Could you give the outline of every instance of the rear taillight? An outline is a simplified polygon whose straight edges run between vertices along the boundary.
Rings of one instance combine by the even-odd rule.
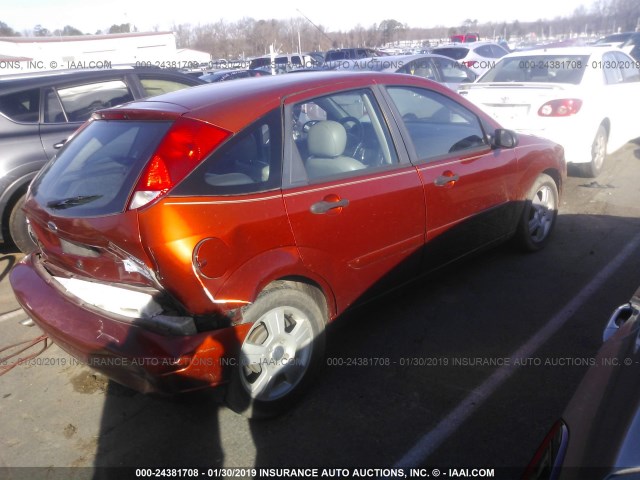
[[[206,123],[180,116],[173,124],[151,157],[136,185],[129,204],[129,209],[139,208],[157,199],[166,193],[187,175],[205,158],[230,135],[230,132]]]
[[[572,115],[578,113],[582,105],[582,100],[576,99],[561,99],[550,101],[541,106],[537,114],[544,117],[563,117]]]

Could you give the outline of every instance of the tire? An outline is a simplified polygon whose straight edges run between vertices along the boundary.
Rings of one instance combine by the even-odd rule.
[[[9,231],[10,239],[15,246],[21,251],[26,254],[30,253],[38,247],[31,238],[28,231],[28,222],[22,207],[23,207],[25,199],[25,195],[22,195],[13,205],[9,218]]]
[[[324,358],[325,346],[324,328],[326,319],[325,311],[314,298],[313,291],[304,285],[294,288],[289,284],[279,282],[277,287],[263,292],[254,303],[245,310],[244,317],[247,322],[253,323],[242,344],[238,361],[233,370],[225,401],[231,409],[250,418],[266,418],[275,416],[287,410],[309,385],[320,369]]]
[[[608,140],[608,135],[606,129],[603,125],[600,125],[594,138],[591,150],[592,160],[588,163],[578,164],[579,171],[581,176],[591,178],[597,177],[603,170]]]
[[[526,251],[533,252],[541,250],[547,243],[554,228],[557,217],[559,197],[556,183],[551,177],[545,174],[540,174],[534,183],[527,197],[517,229],[516,234],[516,240],[521,247]]]

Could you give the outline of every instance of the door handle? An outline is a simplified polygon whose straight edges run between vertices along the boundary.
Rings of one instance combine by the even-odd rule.
[[[349,199],[341,199],[339,200],[331,201],[323,200],[316,203],[312,205],[310,209],[311,213],[316,214],[323,214],[328,212],[334,209],[345,207],[349,205]]]
[[[454,186],[452,185],[460,179],[459,175],[454,173],[450,171],[445,171],[442,175],[438,176],[434,181],[434,185],[441,187],[445,186],[449,187]]]
[[[54,144],[53,147],[54,149],[58,149],[62,148],[67,141],[67,139],[65,139],[59,142]]]

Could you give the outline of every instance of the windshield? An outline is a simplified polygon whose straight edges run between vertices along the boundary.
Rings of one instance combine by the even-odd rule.
[[[143,168],[170,126],[172,122],[110,121],[93,121],[80,132],[36,178],[32,186],[32,191],[39,204],[61,216],[91,216],[112,214],[121,212],[125,209],[128,198]]]
[[[531,82],[579,84],[581,81],[588,63],[588,55],[532,55],[510,57],[501,59],[495,66],[479,79],[477,83],[498,82]]]

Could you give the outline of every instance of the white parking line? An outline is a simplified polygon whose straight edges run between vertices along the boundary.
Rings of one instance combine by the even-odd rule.
[[[591,296],[599,290],[602,286],[633,253],[640,245],[640,233],[628,243],[624,249],[591,280],[575,297],[532,337],[512,355],[509,364],[499,368],[483,383],[475,389],[445,417],[438,424],[435,428],[428,432],[396,463],[395,468],[410,468],[424,465],[428,457],[454,433],[503,383],[515,373],[519,366],[514,364],[515,359],[528,358],[562,327]]]
[[[25,319],[29,317],[23,309],[18,309],[1,315],[0,316],[0,323],[16,319]]]

